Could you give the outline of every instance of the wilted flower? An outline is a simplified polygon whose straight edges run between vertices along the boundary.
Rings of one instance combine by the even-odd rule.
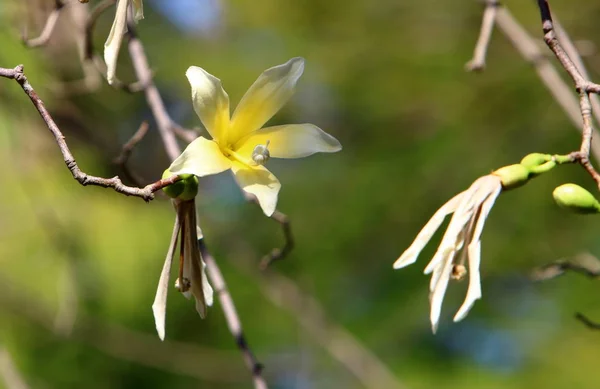
[[[107,82],[112,85],[115,79],[117,60],[123,37],[127,31],[127,14],[130,2],[134,9],[134,20],[137,22],[143,18],[143,7],[142,0],[118,0],[115,18],[108,37],[104,46],[104,57],[107,67]]]
[[[174,286],[189,299],[193,295],[196,302],[196,309],[202,319],[206,316],[207,306],[211,306],[213,302],[213,290],[208,282],[205,270],[205,266],[200,253],[198,239],[202,237],[202,233],[197,227],[195,203],[194,199],[197,193],[198,181],[195,176],[190,176],[164,189],[166,194],[174,198],[173,203],[176,210],[176,218],[169,248],[161,274],[155,300],[152,306],[157,331],[161,340],[165,338],[165,321],[167,296],[171,267],[179,236],[181,236],[179,258],[179,274]],[[171,176],[170,172],[166,171],[165,176]]]
[[[492,173],[478,179],[465,191],[458,194],[442,206],[432,217],[419,233],[412,244],[392,266],[396,269],[402,268],[415,262],[419,254],[440,226],[448,214],[454,213],[446,232],[437,251],[425,270],[425,274],[432,274],[430,285],[430,300],[431,308],[430,317],[433,333],[437,329],[443,300],[450,278],[461,279],[466,273],[464,262],[468,259],[469,275],[469,284],[466,299],[454,317],[454,321],[458,321],[464,318],[477,299],[481,298],[481,290],[479,269],[481,244],[480,240],[485,221],[495,201],[502,189],[502,179]]]
[[[301,58],[293,58],[285,64],[273,67],[265,71],[248,90],[230,118],[229,97],[222,87],[220,80],[198,67],[191,67],[187,70],[186,75],[191,85],[194,108],[207,131],[212,136],[212,140],[200,137],[190,143],[184,151],[171,165],[168,170],[174,174],[193,174],[199,177],[219,173],[228,169],[232,170],[238,184],[246,192],[255,195],[264,213],[269,216],[274,212],[280,187],[279,180],[263,165],[271,158],[300,158],[319,152],[335,152],[341,150],[341,145],[336,139],[312,124],[295,124],[261,128],[292,96],[296,82],[302,74],[305,61]]]

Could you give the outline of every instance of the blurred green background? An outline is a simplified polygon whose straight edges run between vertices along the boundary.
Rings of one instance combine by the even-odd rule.
[[[550,192],[558,185],[573,181],[593,191],[593,182],[578,166],[565,166],[499,198],[483,233],[482,275],[483,297],[461,324],[450,321],[464,297],[466,283],[452,283],[445,300],[439,332],[432,336],[428,319],[428,282],[422,271],[437,246],[432,241],[415,265],[393,272],[392,265],[430,216],[443,202],[495,168],[517,162],[528,152],[566,153],[579,147],[579,134],[536,76],[502,34],[494,31],[486,72],[473,74],[464,71],[479,33],[482,5],[475,1],[432,1],[146,0],[146,18],[138,26],[158,87],[174,120],[187,127],[201,126],[192,109],[185,69],[194,64],[222,79],[234,105],[262,70],[301,55],[308,60],[294,99],[270,123],[313,122],[342,141],[343,152],[297,160],[270,160],[269,167],[283,183],[278,208],[290,216],[297,246],[286,260],[273,265],[272,274],[260,274],[257,265],[264,253],[284,242],[279,226],[246,201],[229,173],[202,179],[197,208],[207,243],[222,268],[248,338],[271,388],[597,388],[600,335],[572,318],[576,310],[600,321],[600,284],[573,273],[544,283],[532,283],[527,277],[534,267],[583,252],[600,253],[599,218],[572,215],[554,206]],[[30,102],[15,82],[3,78],[0,82],[0,284],[0,343],[31,388],[251,388],[251,378],[227,328],[217,300],[206,320],[200,320],[191,303],[172,290],[169,295],[166,342],[158,341],[150,308],[170,237],[174,212],[164,197],[148,203],[96,187],[83,187],[72,179],[54,142]],[[62,129],[82,170],[106,178],[122,173],[112,161],[143,120],[150,120],[150,132],[133,152],[129,166],[146,183],[155,181],[169,164],[142,93],[127,94],[102,82],[90,93],[72,93],[69,86],[83,77],[76,42],[86,6],[73,1],[64,10],[49,45],[35,49],[23,47],[19,37],[26,24],[31,37],[38,34],[54,1],[3,0],[0,5],[0,66],[10,68],[22,63],[31,82]],[[552,1],[553,10],[573,37],[598,44],[600,6],[592,1]],[[542,36],[535,2],[506,1],[507,5],[533,35]],[[93,38],[100,50],[112,23],[114,7],[100,17]],[[135,80],[126,49],[122,49],[118,74],[125,81]],[[594,53],[585,58],[597,81],[600,56]],[[372,356],[355,359],[354,342],[359,342]],[[339,359],[352,359],[351,369]]]

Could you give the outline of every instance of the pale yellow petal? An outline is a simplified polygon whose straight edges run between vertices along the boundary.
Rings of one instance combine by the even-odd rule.
[[[430,296],[430,303],[431,307],[430,314],[430,319],[432,327],[432,332],[435,334],[437,330],[443,301],[450,277],[453,263],[451,259],[446,259],[444,263],[443,267],[435,270],[440,273]],[[452,251],[448,257],[453,257],[453,253]]]
[[[104,58],[107,68],[107,82],[112,85],[115,80],[116,69],[118,56],[124,34],[127,32],[127,11],[129,0],[119,0],[117,4],[117,8],[114,21],[107,39],[104,46]]]
[[[198,137],[188,145],[181,155],[174,161],[168,169],[172,174],[193,174],[199,177],[219,173],[231,168],[231,160],[224,156],[216,142],[202,137]]]
[[[201,121],[214,140],[220,140],[224,132],[229,126],[230,117],[229,98],[223,88],[220,80],[199,67],[193,66],[186,71],[186,76],[190,83],[194,108]]]
[[[164,341],[165,335],[166,307],[167,303],[167,297],[169,285],[169,279],[173,257],[175,252],[178,236],[180,229],[179,219],[176,215],[176,218],[170,243],[166,258],[162,269],[156,294],[154,302],[152,306],[153,313],[155,320],[155,325],[160,339]]]
[[[143,5],[142,0],[133,0],[134,14],[134,20],[137,22],[144,18],[143,9]]]
[[[232,165],[232,170],[239,185],[245,192],[252,194],[256,196],[261,207],[266,216],[271,216],[275,210],[277,204],[278,194],[281,186],[280,183],[272,173],[262,166],[250,167],[236,161]]]
[[[250,159],[255,146],[259,144],[265,145],[268,140],[269,142],[268,149],[271,157],[278,158],[299,158],[308,156],[318,152],[326,152],[328,153],[340,151],[342,148],[339,141],[316,126],[311,124],[292,124],[263,128],[252,133],[243,138],[236,146],[238,153]]]
[[[234,144],[244,136],[253,131],[260,129],[289,99],[292,95],[297,81],[302,74],[304,67],[304,58],[297,57],[290,60],[284,64],[273,67],[263,72],[242,98],[232,117],[232,122],[230,132],[227,137],[230,144]]]

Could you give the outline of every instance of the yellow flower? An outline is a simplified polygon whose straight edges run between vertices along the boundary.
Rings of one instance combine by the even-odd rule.
[[[239,185],[245,192],[255,195],[264,213],[268,216],[272,215],[276,206],[278,193],[281,185],[275,176],[263,166],[269,158],[300,158],[319,152],[336,152],[342,149],[337,139],[311,124],[293,124],[261,128],[292,96],[296,82],[302,74],[305,61],[301,58],[293,58],[284,64],[270,68],[263,72],[242,98],[235,111],[230,118],[229,97],[221,85],[221,81],[201,68],[192,66],[187,70],[186,75],[191,85],[194,108],[204,126],[212,137],[212,141],[201,136],[192,142],[168,169],[173,174],[193,174],[199,177],[218,173],[231,169]]]
[[[107,82],[112,85],[115,79],[115,75],[118,55],[124,34],[127,32],[127,12],[130,2],[133,6],[134,10],[134,19],[136,22],[144,18],[143,13],[143,7],[142,0],[118,0],[115,18],[110,32],[104,47],[104,57],[107,67]]]

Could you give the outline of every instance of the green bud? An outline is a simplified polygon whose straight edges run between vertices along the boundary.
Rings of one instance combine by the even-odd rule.
[[[553,196],[555,201],[560,207],[568,209],[576,213],[585,214],[600,213],[600,204],[590,192],[576,184],[568,183],[569,184],[564,184],[556,188],[553,192]]]
[[[539,153],[531,153],[523,158],[520,163],[522,165],[527,168],[531,175],[538,175],[546,172],[550,170],[556,166],[556,162],[552,155]]]
[[[513,164],[501,168],[491,173],[501,179],[502,185],[504,190],[512,189],[524,185],[529,180],[530,174],[529,170],[524,166],[520,164]]]
[[[174,183],[162,189],[165,194],[172,198],[175,198],[187,201],[187,200],[191,200],[197,195],[198,189],[198,179],[195,175],[191,174],[180,174],[181,180]],[[166,179],[174,175],[168,169],[163,172],[162,179]]]

